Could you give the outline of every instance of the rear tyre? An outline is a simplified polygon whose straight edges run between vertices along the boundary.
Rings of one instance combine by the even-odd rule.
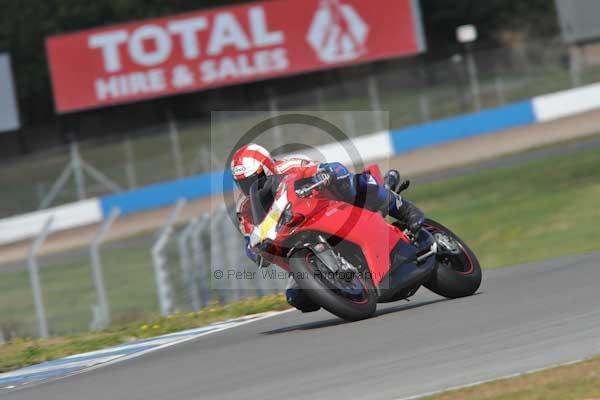
[[[375,289],[369,276],[356,275],[348,284],[353,286],[354,290],[343,290],[327,275],[325,266],[311,250],[303,249],[296,252],[289,260],[289,267],[299,287],[304,290],[311,300],[333,314],[345,320],[356,321],[371,317],[375,313],[377,304],[377,297]]]
[[[482,272],[478,259],[469,247],[456,235],[449,229],[433,220],[427,219],[422,227],[435,236],[438,235],[444,235],[454,241],[456,245],[456,253],[446,257],[438,258],[438,267],[434,271],[430,280],[423,285],[435,293],[448,298],[458,298],[472,295],[479,289],[482,278]]]

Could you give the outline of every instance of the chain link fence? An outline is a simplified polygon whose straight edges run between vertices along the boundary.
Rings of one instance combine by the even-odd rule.
[[[104,328],[113,323],[125,323],[139,320],[159,312],[164,315],[179,311],[196,311],[215,302],[223,304],[249,297],[259,297],[281,292],[285,287],[287,276],[277,272],[271,267],[261,270],[245,256],[243,240],[224,206],[213,213],[176,225],[173,217],[157,232],[114,241],[103,244],[101,240],[91,240],[89,247],[45,256],[37,256],[39,248],[34,248],[27,261],[5,265],[0,270],[0,335],[7,340],[13,337],[41,337],[70,334]],[[99,228],[97,239],[109,232],[111,223]],[[185,207],[183,200],[173,210]],[[115,212],[113,222],[119,217]]]

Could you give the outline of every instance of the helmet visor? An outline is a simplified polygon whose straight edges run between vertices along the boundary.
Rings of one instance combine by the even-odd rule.
[[[248,196],[250,191],[251,186],[260,179],[266,177],[266,174],[261,169],[261,171],[254,174],[248,177],[239,180],[235,180],[237,184],[238,187],[244,195]]]

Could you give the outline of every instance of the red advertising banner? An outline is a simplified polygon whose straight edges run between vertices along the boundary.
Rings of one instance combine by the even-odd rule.
[[[57,113],[62,113],[247,82],[388,58],[411,55],[425,51],[417,0],[275,0],[213,9],[156,19],[141,21],[47,38],[47,48]]]

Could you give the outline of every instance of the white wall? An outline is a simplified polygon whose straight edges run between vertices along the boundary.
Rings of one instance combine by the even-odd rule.
[[[35,237],[41,230],[50,217],[53,217],[53,221],[50,231],[53,232],[70,229],[100,222],[102,219],[102,213],[98,199],[90,199],[53,208],[7,218],[0,220],[0,244],[5,244]]]
[[[337,142],[317,147],[315,150],[307,151],[305,155],[310,158],[315,160],[327,162],[339,162],[350,168],[354,162],[359,161],[354,159],[354,151],[359,154],[363,162],[367,162],[379,160],[389,157],[393,155],[393,148],[389,131],[384,131],[373,134],[359,137],[339,143]]]
[[[589,111],[600,108],[600,83],[569,90],[555,93],[536,97],[533,100],[534,111],[538,122],[544,122],[561,118]]]

